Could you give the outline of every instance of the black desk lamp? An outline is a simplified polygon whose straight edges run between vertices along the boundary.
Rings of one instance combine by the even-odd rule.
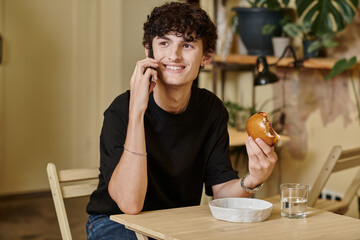
[[[268,68],[269,64],[268,66],[265,56],[258,56],[256,66],[257,74],[254,78],[253,87],[253,107],[256,107],[254,106],[255,100],[255,86],[264,85],[274,83],[279,81],[279,79],[276,74],[272,73]],[[303,60],[297,60],[295,52],[294,50],[289,44],[284,50],[282,54],[278,60],[274,63],[269,65],[276,66],[279,61],[284,57],[287,51],[291,51],[290,52],[294,60],[292,63],[294,67],[300,67],[302,64]]]
[[[277,82],[279,80],[277,76],[268,69],[268,65],[265,56],[260,56],[257,58],[257,62],[256,66],[258,74],[257,75],[254,79],[254,86],[263,85],[264,85]]]
[[[265,56],[260,56],[257,58],[256,71],[257,69],[257,74],[254,78],[253,89],[253,94],[252,105],[254,112],[255,110],[255,87],[260,85],[264,85],[274,83],[279,81],[279,79],[276,74],[275,74],[270,71],[269,71],[267,62]],[[284,50],[282,54],[278,60],[274,63],[269,66],[276,66],[279,61],[284,57],[287,51],[290,51],[294,60],[295,61],[289,64],[293,64],[293,67],[301,67],[304,60],[298,60],[295,53],[294,49],[289,45]],[[282,126],[284,126],[285,118],[285,114],[286,113],[282,112],[280,118],[280,122]],[[285,97],[283,97],[283,108],[285,107],[284,100],[285,102]]]
[[[256,69],[257,74],[254,78],[253,86],[252,105],[253,111],[255,111],[255,87],[257,86],[269,84],[274,83],[279,81],[279,78],[273,73],[268,69],[268,65],[265,56],[260,56],[257,58]]]

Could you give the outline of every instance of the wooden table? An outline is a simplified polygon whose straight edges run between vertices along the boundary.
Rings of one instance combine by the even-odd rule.
[[[271,215],[266,221],[258,223],[234,223],[217,220],[213,218],[209,209],[208,205],[144,212],[137,215],[113,215],[109,218],[124,225],[129,229],[133,230],[137,233],[138,239],[147,239],[147,236],[157,239],[182,240],[216,240],[223,239],[227,240],[250,239],[258,239],[262,240],[271,239],[279,240],[308,239],[317,239],[322,240],[331,239],[335,240],[356,239],[360,239],[360,220],[312,208],[308,208],[307,217],[303,219],[289,219],[280,216],[280,205],[279,198],[268,198],[274,205]]]
[[[228,127],[229,137],[229,146],[232,147],[241,146],[245,145],[245,141],[248,137],[247,132],[245,131],[238,131],[234,128],[230,127]],[[277,145],[277,146],[290,140],[290,139],[288,136],[280,135],[280,139],[278,144]]]

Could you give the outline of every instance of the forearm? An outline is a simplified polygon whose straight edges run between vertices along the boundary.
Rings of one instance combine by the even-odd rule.
[[[149,94],[155,86],[155,82],[149,82],[151,75],[156,82],[157,78],[157,71],[153,69],[158,67],[157,59],[147,58],[137,62],[130,83],[129,116],[126,136],[123,153],[111,177],[108,188],[109,194],[123,212],[130,214],[137,214],[142,210],[147,189],[147,161],[144,122],[144,117],[148,102]]]
[[[232,180],[224,183],[213,186],[214,198],[235,197],[247,197],[251,195],[250,191],[261,184],[268,179],[272,172],[277,160],[277,156],[275,152],[273,147],[269,147],[265,142],[260,139],[256,139],[256,143],[250,136],[245,142],[246,143],[247,151],[249,158],[249,174],[244,179],[244,186],[249,191],[246,191],[241,185],[241,179],[236,180]]]
[[[147,162],[145,136],[143,115],[136,117],[130,117],[127,132],[126,140],[124,146],[130,151],[124,150],[122,156],[112,175],[109,184],[109,193],[110,195],[124,213],[132,214],[136,214],[140,212],[143,206],[147,188]]]
[[[241,187],[241,179],[235,179],[224,183],[213,186],[213,190],[214,196],[215,199],[219,198],[232,197],[249,197],[253,194],[246,191],[246,190]],[[256,181],[251,178],[251,176],[247,176],[244,180],[244,184],[247,188],[252,189],[254,188],[261,183]]]

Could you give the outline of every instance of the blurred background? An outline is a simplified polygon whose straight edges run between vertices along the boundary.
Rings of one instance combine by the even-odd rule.
[[[145,57],[142,41],[142,28],[147,16],[154,7],[166,2],[161,0],[105,0],[0,0],[0,32],[2,39],[2,61],[0,65],[0,201],[10,202],[30,196],[49,194],[49,185],[46,173],[46,163],[53,162],[60,169],[87,167],[97,167],[99,163],[99,139],[104,111],[114,98],[129,88],[129,82],[136,62]],[[289,70],[284,76],[284,69],[273,69],[282,81],[274,85],[264,86],[256,89],[256,102],[258,106],[272,98],[262,111],[272,111],[279,102],[279,95],[286,96],[287,103],[293,108],[286,113],[298,118],[294,123],[298,128],[299,138],[292,136],[289,145],[284,145],[278,149],[279,161],[272,177],[258,198],[279,193],[279,182],[299,182],[312,185],[333,146],[340,145],[345,149],[360,146],[360,125],[355,106],[355,98],[350,87],[344,89],[351,106],[349,112],[324,115],[320,108],[344,97],[331,93],[340,87],[334,81],[342,82],[340,86],[350,84],[347,77],[337,78],[327,85],[321,81],[328,71]],[[220,87],[214,92],[222,99],[250,107],[252,103],[253,93],[253,71],[231,71],[226,74],[223,97]],[[348,57],[354,55],[360,58],[360,51],[357,44],[360,34],[360,21],[356,17],[351,26],[337,37],[344,43],[336,48],[330,49],[331,57]],[[202,0],[200,3],[213,19],[215,6],[219,2],[227,2],[222,6],[229,29],[234,12],[230,9],[246,1],[218,1]],[[351,181],[354,171],[339,173],[331,179],[325,188],[339,195],[343,194],[345,185]],[[200,86],[213,91],[213,74],[210,68],[200,73]],[[325,89],[332,98],[322,104],[314,104],[315,84],[320,91]],[[353,217],[358,217],[358,204],[355,199],[350,209],[346,214]],[[0,211],[0,222],[9,214],[4,206]],[[358,92],[359,90],[359,70],[353,72]],[[239,49],[234,49],[234,40],[230,51],[239,53]],[[217,77],[217,86],[222,86],[220,77]],[[337,104],[333,111],[338,111],[342,104]],[[291,120],[285,126],[291,129]],[[51,204],[49,209],[55,214]]]

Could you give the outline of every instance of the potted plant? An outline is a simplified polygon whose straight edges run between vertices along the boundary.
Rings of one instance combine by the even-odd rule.
[[[302,37],[303,49],[304,57],[305,59],[319,56],[319,50],[322,48],[328,48],[337,46],[337,42],[333,41],[333,37],[335,36],[335,33],[331,33],[317,34],[317,36],[313,33],[309,27],[304,25],[300,22],[301,23],[288,23],[283,26],[283,30],[286,34],[292,38],[298,37]]]
[[[245,131],[246,129],[246,122],[247,120],[250,116],[249,109],[245,108],[245,107],[234,102],[228,101],[224,104],[228,112],[229,116],[228,124],[232,127],[236,128],[239,131]]]
[[[232,9],[237,15],[237,21],[238,23],[237,28],[243,42],[247,49],[249,55],[273,55],[273,51],[271,37],[270,35],[262,35],[262,29],[265,24],[270,24],[275,26],[272,36],[281,36],[281,27],[279,21],[283,17],[286,10],[283,9],[289,5],[289,0],[247,0],[251,7],[236,7]]]
[[[303,39],[304,49],[309,45],[309,49],[305,50],[305,54],[309,52],[313,51],[322,47],[332,47],[336,45],[332,39],[335,35],[337,33],[343,30],[353,19],[356,13],[356,10],[358,6],[358,0],[340,1],[318,0],[311,1],[307,0],[295,0],[297,15],[301,20],[300,26],[298,30],[305,32]]]
[[[258,112],[261,112],[270,101],[268,100],[263,102],[259,107],[255,106],[251,107],[245,107],[234,102],[230,101],[226,101],[224,104],[229,114],[229,118],[228,123],[230,126],[235,128],[239,131],[246,131],[246,124],[249,117]],[[274,109],[270,112],[271,120],[273,126],[276,132],[281,133],[283,129],[285,119],[284,106]]]
[[[270,34],[271,36],[274,55],[276,57],[281,57],[284,51],[287,46],[291,45],[291,40],[292,36],[291,36],[285,31],[284,30],[284,25],[285,27],[288,23],[292,23],[294,21],[294,17],[292,14],[286,13],[285,12],[284,18],[280,19],[279,23],[281,27],[281,35],[279,36],[273,36],[273,31],[275,30],[276,26],[271,24],[267,24],[263,26],[262,31],[262,35],[266,35]]]

